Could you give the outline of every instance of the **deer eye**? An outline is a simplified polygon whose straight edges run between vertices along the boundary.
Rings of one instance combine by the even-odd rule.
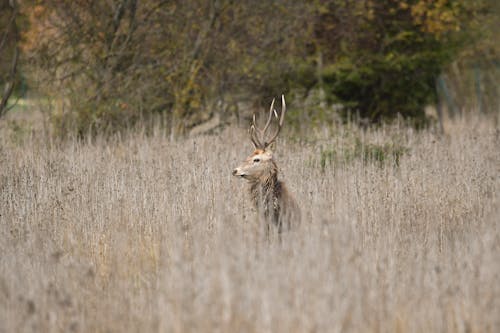
[[[259,163],[260,161],[260,159],[258,158],[254,158],[253,161],[255,163]]]

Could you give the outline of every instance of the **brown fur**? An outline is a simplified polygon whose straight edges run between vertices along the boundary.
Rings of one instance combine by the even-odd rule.
[[[273,225],[277,227],[279,233],[289,229],[300,223],[301,215],[299,207],[294,199],[289,193],[284,183],[278,180],[278,169],[273,159],[273,155],[270,148],[279,134],[283,124],[286,111],[286,105],[284,95],[281,95],[282,108],[277,129],[271,136],[266,136],[268,130],[274,115],[278,118],[278,114],[274,108],[274,99],[272,101],[267,122],[263,129],[259,129],[256,124],[255,114],[250,129],[250,138],[255,148],[254,152],[244,161],[242,165],[233,170],[233,175],[244,178],[250,182],[250,194],[254,205],[267,222],[267,230],[269,230],[269,226]]]
[[[255,149],[252,155],[253,156],[258,155],[264,153],[264,150],[260,149]]]
[[[284,183],[278,180],[278,169],[275,162],[271,159],[265,169],[256,174],[249,174],[246,178],[250,184],[250,197],[255,207],[270,225],[274,225],[280,233],[284,230],[289,230],[300,223],[301,216],[300,209],[294,198],[290,194]],[[257,150],[250,156],[252,157],[263,153],[263,150]],[[243,165],[247,163],[251,163],[252,158],[248,158]]]

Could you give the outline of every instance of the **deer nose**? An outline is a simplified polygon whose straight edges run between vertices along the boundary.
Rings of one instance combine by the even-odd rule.
[[[232,174],[234,177],[237,173],[239,171],[236,169],[235,168],[232,172]]]

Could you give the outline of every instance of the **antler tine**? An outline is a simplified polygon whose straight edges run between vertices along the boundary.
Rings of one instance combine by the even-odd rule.
[[[286,111],[286,105],[284,96],[282,93],[282,108],[279,122],[278,127],[276,132],[269,141],[270,142],[265,142],[264,145],[266,147],[273,143],[276,139],[279,134],[284,122],[284,118]]]
[[[260,140],[256,131],[257,130],[255,123],[255,113],[253,116],[253,120],[252,124],[250,128],[250,138],[255,147],[256,148],[260,148],[263,146]]]
[[[268,119],[266,123],[264,128],[261,133],[262,133],[263,138],[264,137],[267,130],[271,122],[273,114],[273,111],[276,112],[274,109],[274,105],[275,99],[274,97],[273,99],[270,107]]]
[[[285,101],[284,94],[282,94],[282,114],[280,120],[280,128],[283,125],[285,112],[286,112],[286,103]]]

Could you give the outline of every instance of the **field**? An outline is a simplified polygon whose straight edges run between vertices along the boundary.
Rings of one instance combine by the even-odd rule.
[[[55,142],[39,132],[2,131],[0,143],[0,332],[472,332],[500,332],[500,140],[493,121],[477,117],[447,123],[445,136],[432,129],[417,132],[400,124],[364,131],[352,125],[326,129],[292,140],[290,136],[279,138],[275,153],[282,177],[301,204],[303,224],[279,240],[265,240],[262,223],[248,201],[246,182],[231,176],[231,170],[252,151],[246,128],[229,128],[218,134],[172,142],[158,130],[148,136],[139,130],[109,139]]]

